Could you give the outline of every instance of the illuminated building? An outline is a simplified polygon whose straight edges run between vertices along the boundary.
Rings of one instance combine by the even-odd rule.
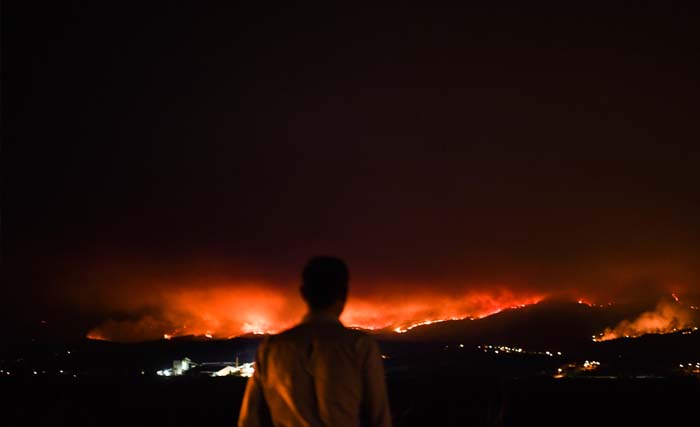
[[[173,366],[172,370],[173,374],[178,376],[183,374],[190,369],[192,362],[189,358],[185,357],[184,359],[180,360],[174,360],[173,362]]]

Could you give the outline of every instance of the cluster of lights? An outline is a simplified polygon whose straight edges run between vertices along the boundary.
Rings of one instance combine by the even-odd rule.
[[[457,347],[463,349],[465,347],[464,344],[461,344],[457,345]],[[443,349],[443,350],[447,350],[449,349],[449,345],[446,345]]]
[[[0,377],[4,377],[11,376],[17,374],[21,376],[24,371],[25,370],[21,368],[17,368],[14,372],[8,369],[0,369]],[[33,376],[49,375],[53,374],[53,371],[42,370],[34,369],[29,370]],[[59,375],[66,375],[74,377],[72,378],[77,378],[78,374],[71,374],[70,372],[59,369],[56,373]],[[66,355],[71,355],[71,350],[66,350]],[[21,362],[25,359],[19,358],[16,362]],[[59,356],[59,353],[54,353],[54,356]]]
[[[690,362],[686,364],[679,364],[679,366],[684,373],[687,374],[698,376],[700,377],[700,362]]]
[[[557,369],[557,372],[554,376],[554,378],[559,379],[563,378],[567,376],[567,372],[588,372],[596,370],[600,367],[601,363],[597,361],[592,361],[586,360],[581,364],[573,363],[569,364],[564,367]]]
[[[211,375],[217,377],[227,376],[231,375],[249,378],[254,374],[254,362],[250,362],[248,363],[244,363],[237,366],[229,366],[219,371]]]
[[[159,376],[163,376],[168,377],[173,376],[173,372],[172,369],[165,369],[163,370],[159,370],[155,373]]]
[[[63,370],[58,370],[58,374],[61,375],[70,375],[74,378],[77,378],[78,374],[70,374],[70,373]],[[32,374],[36,376],[41,375],[46,375],[47,371],[43,370],[39,371],[38,370],[34,370],[33,369]],[[4,374],[3,373],[3,372],[7,375],[11,375],[11,371],[4,371],[0,370],[0,375]]]
[[[220,377],[234,375],[232,376],[250,377],[254,374],[254,362],[239,364],[237,357],[236,359],[235,365],[228,365],[215,372],[210,372],[212,377]],[[199,366],[199,364],[192,362],[188,357],[181,360],[174,360],[172,368],[168,368],[156,371],[156,375],[165,377],[182,376],[193,367]],[[141,371],[141,375],[145,375],[145,371]]]
[[[591,370],[596,369],[600,366],[600,362],[596,361],[590,361],[586,360],[585,362],[584,360],[583,368],[587,370]]]
[[[684,370],[685,373],[689,374],[700,375],[700,362],[690,362],[686,364],[680,364],[679,367]]]
[[[562,352],[552,352],[548,351],[540,352],[535,352],[527,351],[521,348],[517,347],[499,346],[486,345],[482,346],[477,346],[485,352],[491,352],[495,354],[500,354],[502,353],[507,354],[512,353],[523,354],[538,355],[542,355],[550,357],[558,356],[562,356]]]
[[[604,308],[612,306],[613,304],[612,302],[608,302],[607,305],[601,304],[590,303],[581,299],[576,302],[581,305],[585,305],[589,307],[593,307]]]
[[[244,377],[248,378],[252,376],[254,372],[254,362],[247,363],[243,363],[238,366],[228,366],[218,371],[211,374],[212,377],[222,377],[231,375]],[[174,376],[181,376],[183,373],[178,373],[169,368],[167,369],[159,370],[155,373],[159,376],[169,377]]]

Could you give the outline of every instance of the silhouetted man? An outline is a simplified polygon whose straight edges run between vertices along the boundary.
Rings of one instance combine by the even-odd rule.
[[[343,310],[347,296],[349,276],[345,262],[335,257],[315,257],[310,260],[303,270],[301,293],[308,306],[308,313],[299,325],[277,335],[270,336],[260,344],[256,358],[254,375],[248,381],[238,423],[239,427],[275,426],[294,427],[338,427],[368,425],[374,427],[391,427],[391,421],[380,351],[373,338],[362,332],[345,328],[338,319]]]

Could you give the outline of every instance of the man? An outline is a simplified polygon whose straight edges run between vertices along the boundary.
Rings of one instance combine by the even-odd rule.
[[[347,298],[349,274],[345,263],[336,257],[313,257],[303,269],[301,293],[309,309],[301,324],[277,335],[270,336],[260,344],[256,357],[254,374],[248,381],[238,423],[239,427],[277,426],[282,427],[339,427],[367,425],[374,427],[391,427],[391,421],[381,357],[377,344],[372,337],[362,332],[345,328],[339,320]]]

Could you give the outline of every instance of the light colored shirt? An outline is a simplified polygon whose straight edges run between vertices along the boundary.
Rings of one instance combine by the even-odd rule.
[[[391,420],[381,355],[376,341],[368,334],[344,327],[336,317],[316,314],[306,316],[301,324],[280,334],[267,337],[259,346],[256,357],[254,374],[248,381],[238,421],[238,427],[357,427],[361,425],[376,427],[391,427]]]

